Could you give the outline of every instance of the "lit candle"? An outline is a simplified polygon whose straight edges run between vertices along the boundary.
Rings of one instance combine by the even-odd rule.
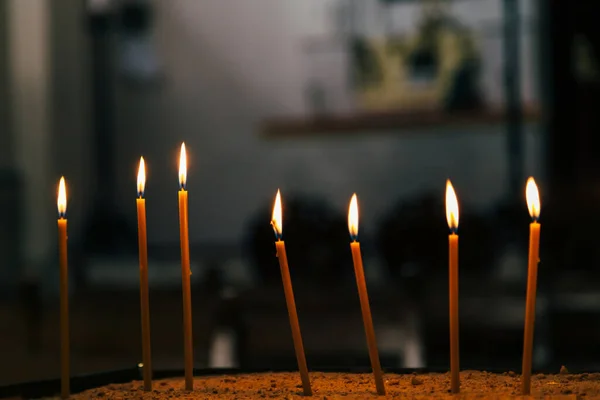
[[[383,381],[383,376],[380,364],[375,334],[369,302],[360,247],[360,244],[357,239],[358,231],[358,212],[357,197],[354,193],[349,206],[348,221],[348,225],[351,238],[351,249],[357,284],[360,303],[371,365],[374,375],[377,392],[380,395],[385,395],[385,387]]]
[[[528,275],[526,299],[526,305],[522,370],[522,395],[530,395],[531,389],[531,379],[532,359],[535,313],[536,299],[537,277],[539,256],[540,225],[538,222],[541,208],[538,189],[533,178],[531,177],[527,180],[526,191],[526,197],[529,213],[533,221],[530,225],[530,236],[528,266]]]
[[[460,389],[459,362],[459,332],[458,281],[458,236],[457,231],[459,219],[459,210],[456,195],[450,180],[447,180],[446,191],[446,213],[448,225],[450,230],[449,241],[449,296],[450,342],[451,393],[459,393]]]
[[[152,391],[151,347],[150,336],[150,325],[148,275],[147,241],[146,222],[146,212],[144,194],[146,176],[145,175],[145,164],[142,156],[140,160],[137,179],[137,196],[136,203],[137,207],[138,229],[139,258],[140,280],[141,319],[142,331],[143,369],[144,387],[144,391]]]
[[[70,396],[70,378],[69,367],[70,361],[69,338],[68,275],[67,228],[66,210],[67,206],[66,189],[64,177],[60,178],[57,200],[58,214],[58,235],[59,253],[60,275],[60,326],[61,348],[61,396],[64,400]]]
[[[276,248],[279,261],[288,313],[292,332],[292,336],[298,365],[300,372],[303,389],[305,396],[312,396],[312,392],[303,345],[294,296],[290,275],[284,241],[282,239],[282,216],[281,197],[278,189],[275,201],[272,218],[272,224],[276,238]]]
[[[185,371],[185,389],[189,391],[193,390],[193,349],[192,326],[191,291],[190,278],[191,274],[189,250],[188,219],[188,194],[186,190],[187,166],[185,143],[182,143],[180,155],[179,172],[179,181],[180,189],[178,193],[179,205],[180,237],[182,278],[183,300],[183,317],[184,339]]]

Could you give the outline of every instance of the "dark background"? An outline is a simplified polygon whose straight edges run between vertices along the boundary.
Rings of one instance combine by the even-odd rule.
[[[149,167],[147,188],[153,360],[155,369],[183,367],[181,296],[176,200],[178,147],[185,140],[189,150],[190,227],[195,360],[197,367],[294,368],[295,359],[269,220],[275,191],[282,188],[284,232],[309,367],[369,365],[350,255],[346,213],[351,193],[359,193],[360,235],[375,326],[383,367],[448,367],[447,231],[443,200],[445,178],[452,178],[460,204],[460,303],[461,367],[520,371],[522,347],[529,217],[523,196],[527,176],[535,175],[542,195],[542,234],[535,336],[534,369],[557,371],[562,364],[573,370],[597,370],[600,309],[598,232],[600,193],[598,100],[600,72],[597,62],[600,39],[598,2],[487,0],[472,8],[473,15],[491,23],[476,35],[493,35],[499,47],[494,61],[502,113],[491,115],[472,105],[425,114],[362,114],[356,110],[314,110],[314,96],[306,100],[310,62],[306,61],[306,38],[324,36],[326,7],[313,2],[239,1],[227,8],[220,1],[116,2],[105,10],[101,2],[14,0],[0,2],[0,203],[4,212],[0,221],[0,383],[59,377],[58,274],[55,219],[55,183],[65,174],[68,191],[72,372],[78,374],[134,366],[141,360],[135,200],[136,162],[142,153]],[[335,33],[333,51],[352,48],[361,35]],[[285,123],[269,123],[274,116],[295,116]],[[472,0],[455,0],[452,7],[471,7]],[[404,1],[405,7],[417,7],[418,1]]]

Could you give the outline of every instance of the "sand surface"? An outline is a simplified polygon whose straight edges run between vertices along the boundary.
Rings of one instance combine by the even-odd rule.
[[[520,376],[512,372],[497,374],[475,371],[463,371],[461,375],[461,393],[458,397],[449,394],[450,381],[449,374],[417,374],[407,375],[385,374],[386,397],[376,396],[374,382],[372,374],[332,373],[313,372],[310,376],[314,394],[312,398],[321,399],[407,398],[422,399],[444,398],[479,399],[511,399],[520,397]],[[72,396],[73,400],[94,399],[113,399],[117,400],[136,399],[257,399],[264,398],[287,399],[303,399],[299,373],[261,373],[223,376],[195,377],[194,392],[185,392],[183,379],[169,379],[153,381],[153,392],[143,392],[143,382],[139,381],[123,384],[113,384],[89,390]],[[563,399],[600,399],[600,374],[574,374],[562,373],[554,375],[535,375],[532,379],[532,393],[534,398]]]

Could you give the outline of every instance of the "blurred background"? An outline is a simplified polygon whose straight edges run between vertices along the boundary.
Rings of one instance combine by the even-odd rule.
[[[449,365],[447,230],[443,200],[446,179],[451,177],[460,203],[460,327],[462,368],[521,370],[529,218],[524,198],[525,178],[534,174],[542,194],[542,236],[535,334],[534,369],[598,369],[600,324],[599,210],[600,190],[600,115],[594,107],[600,97],[598,3],[549,0],[236,0],[8,0],[0,2],[0,207],[0,377],[0,384],[59,376],[58,277],[56,219],[56,185],[61,174],[67,178],[69,233],[72,374],[80,374],[129,367],[141,361],[136,212],[135,207],[137,163],[142,154],[148,166],[147,199],[153,368],[183,368],[182,305],[177,201],[178,149],[183,140],[187,146],[195,363],[197,367],[296,368],[295,359],[270,223],[273,198],[279,187],[283,197],[283,227],[308,363],[311,368],[368,366],[368,356],[350,254],[346,217],[350,195],[358,193],[361,242],[374,321],[383,367],[446,369]]]

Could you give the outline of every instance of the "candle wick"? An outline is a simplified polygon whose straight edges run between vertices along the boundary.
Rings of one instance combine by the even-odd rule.
[[[271,221],[270,224],[273,228],[274,234],[277,241],[281,241],[282,235],[283,234],[279,233],[276,227],[276,225],[274,221]]]

